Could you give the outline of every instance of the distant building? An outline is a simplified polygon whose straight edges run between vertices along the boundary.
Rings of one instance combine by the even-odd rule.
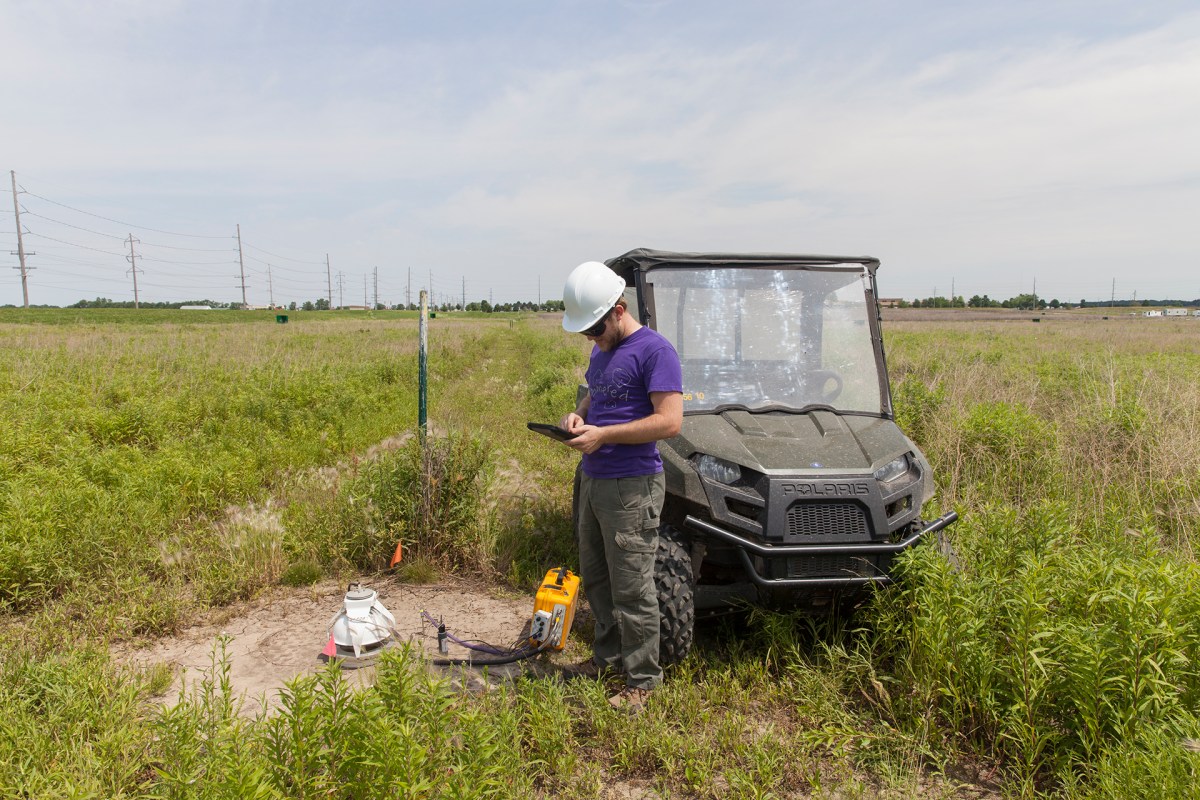
[[[1147,317],[1161,317],[1164,315],[1162,310],[1156,310],[1146,310],[1142,312],[1142,316]]]
[[[1181,308],[1169,308],[1165,310],[1165,316],[1172,317],[1184,317],[1188,316],[1188,310]]]
[[[181,305],[179,310],[212,310],[211,306],[207,305]]]
[[[878,302],[882,308],[895,308],[900,307],[904,300],[901,298],[880,298]]]

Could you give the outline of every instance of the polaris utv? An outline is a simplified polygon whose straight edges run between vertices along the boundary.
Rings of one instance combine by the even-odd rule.
[[[922,506],[933,495],[933,476],[927,459],[894,423],[875,288],[876,258],[764,254],[672,253],[639,248],[604,263],[626,281],[628,308],[674,344],[682,363],[684,419],[680,435],[659,443],[667,484],[656,570],[661,619],[662,663],[680,660],[691,648],[695,614],[713,613],[748,603],[822,611],[852,599],[868,584],[886,582],[892,557],[955,521],[954,511],[928,523],[920,518]]]

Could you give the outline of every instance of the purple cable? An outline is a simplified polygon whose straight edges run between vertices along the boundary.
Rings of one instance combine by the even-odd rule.
[[[449,640],[467,649],[487,653],[492,655],[503,656],[511,654],[514,650],[503,649],[485,644],[478,644],[460,639],[447,631],[446,636]],[[423,617],[428,623],[436,628],[443,624],[433,618],[428,612],[423,610],[421,613]]]

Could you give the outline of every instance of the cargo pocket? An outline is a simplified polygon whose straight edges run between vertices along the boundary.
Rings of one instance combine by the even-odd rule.
[[[630,553],[646,554],[655,552],[657,544],[657,525],[652,529],[645,528],[637,532],[625,532],[617,533],[614,538],[617,545],[623,550]]]

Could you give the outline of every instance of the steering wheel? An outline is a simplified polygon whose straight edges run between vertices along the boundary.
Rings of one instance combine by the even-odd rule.
[[[841,377],[837,372],[830,370],[812,370],[809,375],[812,385],[818,389],[818,395],[821,403],[830,403],[840,395],[843,388],[843,382]]]

